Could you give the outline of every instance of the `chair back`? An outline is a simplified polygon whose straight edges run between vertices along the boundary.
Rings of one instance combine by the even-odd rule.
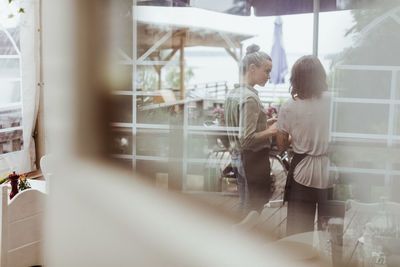
[[[38,190],[32,189],[25,190],[19,193],[10,201],[7,186],[1,186],[1,205],[2,209],[1,242],[1,266],[7,267],[10,266],[16,267],[21,266],[21,267],[43,265],[42,243],[43,235],[43,227],[45,203],[46,195]]]
[[[45,179],[48,180],[52,174],[51,168],[52,167],[48,165],[50,165],[52,156],[50,155],[45,155],[41,157],[40,162],[40,168]]]

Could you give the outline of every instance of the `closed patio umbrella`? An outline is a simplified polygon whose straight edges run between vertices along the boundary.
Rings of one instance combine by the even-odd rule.
[[[282,40],[282,19],[278,16],[275,21],[274,36],[274,41],[271,52],[271,56],[273,64],[273,68],[272,68],[270,81],[274,84],[279,84],[285,82],[284,77],[286,74],[288,68],[287,63],[286,53],[283,47]]]

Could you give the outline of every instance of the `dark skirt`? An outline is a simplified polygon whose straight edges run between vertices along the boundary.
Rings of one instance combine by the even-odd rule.
[[[241,153],[245,175],[247,181],[250,205],[250,209],[255,210],[261,212],[264,206],[269,200],[271,196],[271,183],[270,170],[269,153],[269,149],[267,148],[256,152],[248,150],[242,151]]]

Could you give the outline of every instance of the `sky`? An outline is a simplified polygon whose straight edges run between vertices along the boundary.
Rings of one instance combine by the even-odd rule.
[[[196,8],[147,7],[137,7],[137,14],[138,20],[143,22],[204,28],[208,28],[218,31],[252,34],[254,37],[244,42],[244,48],[253,43],[258,44],[264,52],[270,53],[273,42],[274,22],[277,17],[238,16]],[[195,70],[195,75],[190,83],[196,83],[216,81],[228,81],[237,82],[238,76],[238,68],[233,59],[220,48],[198,47],[186,48],[186,63]],[[351,11],[337,11],[335,12],[324,12],[319,15],[320,22],[319,29],[319,56],[326,71],[329,71],[330,63],[329,55],[339,53],[345,48],[352,45],[352,36],[345,37],[345,33],[352,25]],[[283,27],[283,42],[287,55],[289,70],[295,61],[303,55],[312,54],[313,40],[313,14],[282,15]],[[190,57],[190,51],[220,51],[221,56],[213,56],[213,61],[210,65],[210,59],[203,56]],[[287,72],[286,82],[290,73]]]
[[[188,25],[188,26],[209,28],[221,31],[243,33],[249,34],[257,36],[244,44],[257,43],[260,47],[266,51],[270,51],[272,45],[274,21],[276,17],[237,16],[196,8],[147,7],[143,6],[138,8],[138,19],[142,21],[165,24]],[[319,50],[319,54],[330,54],[339,52],[345,47],[351,45],[351,37],[344,37],[346,30],[350,28],[352,21],[350,11],[338,11],[336,12],[326,12],[320,13]],[[282,17],[283,23],[283,43],[287,52],[297,54],[312,53],[313,27],[313,14],[301,14],[299,15],[287,15]],[[17,21],[18,13],[18,7],[16,3],[8,4],[8,0],[0,0],[0,24],[6,28],[14,26]],[[8,14],[16,14],[15,18],[8,18]],[[215,1],[210,0],[215,6]],[[203,4],[208,1],[202,1]]]
[[[197,8],[145,7],[138,7],[138,20],[143,21],[165,24],[185,25],[194,27],[209,28],[221,31],[245,33],[257,36],[249,42],[258,43],[265,51],[271,51],[272,43],[274,23],[275,17],[238,16],[215,12]],[[319,48],[319,54],[328,54],[340,52],[344,48],[350,45],[352,41],[351,37],[344,37],[345,32],[352,26],[352,19],[350,11],[337,11],[335,12],[326,12],[320,13]],[[304,54],[305,52],[312,53],[313,40],[313,14],[301,14],[299,15],[287,15],[282,17],[283,23],[283,43],[287,52]]]
[[[192,27],[208,28],[217,31],[243,33],[255,36],[244,42],[244,48],[250,44],[255,43],[259,45],[263,51],[270,53],[273,42],[274,21],[277,17],[238,16],[197,8],[186,8],[158,7],[141,6],[137,8],[137,14],[138,20],[153,23],[169,25],[180,25]],[[345,37],[345,32],[352,26],[352,19],[350,11],[338,11],[336,12],[326,12],[320,13],[319,43],[319,55],[326,69],[328,69],[330,61],[325,58],[331,54],[338,53],[352,44],[352,36]],[[289,69],[296,59],[303,55],[312,53],[313,39],[313,14],[299,14],[282,16],[283,26],[283,45],[288,56]],[[199,57],[192,59],[188,58],[188,63],[198,70],[196,74],[198,80],[220,80],[233,80],[229,77],[236,77],[237,67],[229,56],[219,58],[220,66],[215,65],[215,70],[221,70],[224,66],[228,66],[226,70],[217,72],[210,70],[209,61],[203,59]],[[0,0],[0,22],[3,27],[13,27],[18,21],[18,8],[17,3],[8,4],[8,0]],[[200,51],[217,50],[219,49],[204,47],[197,47],[188,49],[192,51]],[[8,18],[9,14],[16,14],[15,18]],[[215,5],[216,1],[210,0],[210,3]],[[218,1],[219,3],[232,0]],[[203,4],[207,4],[207,1],[202,1]],[[200,72],[203,67],[204,73]]]

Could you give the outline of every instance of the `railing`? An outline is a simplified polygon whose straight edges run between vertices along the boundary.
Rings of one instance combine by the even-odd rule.
[[[196,98],[200,97],[206,99],[210,99],[221,100],[225,99],[225,97],[229,90],[229,86],[227,81],[219,81],[217,82],[213,82],[197,84],[190,86],[187,90],[187,97],[192,98]]]
[[[259,91],[259,95],[260,99],[262,102],[271,103],[278,103],[289,98],[290,98],[289,87],[287,84],[285,84],[271,85],[269,84],[265,87],[260,89]]]
[[[233,87],[229,85],[227,81],[220,82],[213,82],[201,84],[196,84],[187,89],[187,98],[203,98],[206,100],[224,101],[228,93]],[[273,103],[277,103],[287,99],[290,97],[289,88],[287,84],[281,84],[277,85],[267,84],[267,86],[262,88],[258,88],[259,92],[259,96],[262,102],[270,104]]]
[[[223,102],[226,98],[229,91],[233,89],[233,85],[230,84],[226,81],[215,81],[217,82],[212,82],[189,85],[186,91],[185,99],[198,99],[209,100],[217,102]],[[267,86],[262,88],[256,88],[259,92],[259,96],[262,102],[270,104],[273,103],[278,103],[289,98],[290,96],[288,86],[287,84],[281,84],[277,85],[267,84]],[[142,106],[146,105],[144,99],[146,97],[157,95],[157,91],[150,91],[146,94],[142,93],[138,98],[138,105]],[[178,89],[168,88],[174,93],[176,100],[181,99],[180,94],[180,90]]]

